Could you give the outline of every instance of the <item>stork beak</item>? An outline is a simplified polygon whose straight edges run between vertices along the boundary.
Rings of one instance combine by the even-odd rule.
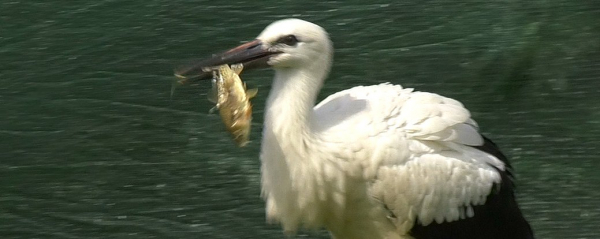
[[[244,70],[255,68],[262,68],[268,66],[267,62],[270,56],[279,52],[271,50],[267,47],[258,39],[243,44],[219,54],[215,54],[210,58],[189,63],[175,69],[175,76],[182,79],[209,79],[212,75],[210,69],[225,64],[235,64],[242,63],[244,66]]]

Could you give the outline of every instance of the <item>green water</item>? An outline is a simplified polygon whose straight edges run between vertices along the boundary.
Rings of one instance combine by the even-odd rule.
[[[265,224],[263,203],[260,197],[258,154],[263,111],[272,73],[265,70],[244,74],[250,85],[260,89],[255,101],[253,141],[247,148],[236,148],[222,126],[218,115],[207,114],[212,105],[205,99],[209,84],[179,88],[173,98],[169,98],[173,67],[182,60],[209,55],[255,37],[268,23],[281,18],[298,17],[315,22],[328,30],[336,48],[334,68],[320,98],[351,86],[391,82],[425,91],[431,91],[460,100],[469,108],[485,133],[496,141],[511,159],[516,170],[519,201],[538,238],[600,238],[600,155],[600,4],[594,0],[468,1],[365,1],[161,1],[101,0],[95,1],[6,1],[0,2],[0,238],[283,238],[279,226]],[[298,237],[326,238],[327,234],[322,232],[301,232]]]

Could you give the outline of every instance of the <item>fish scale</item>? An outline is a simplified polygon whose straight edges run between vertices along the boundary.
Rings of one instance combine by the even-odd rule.
[[[252,108],[250,99],[256,95],[257,89],[247,90],[245,85],[241,80],[239,76],[244,66],[240,64],[230,66],[226,64],[209,70],[213,71],[213,88],[208,99],[216,104],[215,108],[219,110],[219,113],[225,126],[238,146],[243,147],[248,143],[252,116]]]

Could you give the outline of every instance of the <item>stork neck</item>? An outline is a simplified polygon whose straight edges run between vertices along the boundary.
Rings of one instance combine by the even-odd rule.
[[[317,59],[307,66],[302,68],[282,68],[276,69],[275,77],[269,97],[267,101],[266,116],[266,127],[270,127],[272,131],[282,137],[290,137],[305,140],[312,135],[310,132],[310,121],[312,117],[314,105],[325,78],[329,70],[330,61],[329,57],[324,56],[320,59]]]

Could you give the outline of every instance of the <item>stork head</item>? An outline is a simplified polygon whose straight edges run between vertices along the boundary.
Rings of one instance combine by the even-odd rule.
[[[255,40],[248,42],[219,54],[215,54],[211,58],[195,62],[189,65],[176,69],[175,74],[179,76],[186,77],[204,74],[205,69],[225,64],[232,64],[243,63],[245,70],[253,68],[271,67],[276,68],[296,68],[308,65],[314,64],[316,59],[327,57],[327,62],[329,62],[332,54],[332,45],[325,30],[318,25],[299,19],[283,19],[275,22],[266,27],[260,35]]]
[[[270,56],[267,64],[275,68],[297,67],[301,65],[306,65],[325,54],[331,52],[331,44],[328,36],[325,30],[318,25],[298,19],[286,19],[271,23],[256,39],[270,51],[279,53]]]

